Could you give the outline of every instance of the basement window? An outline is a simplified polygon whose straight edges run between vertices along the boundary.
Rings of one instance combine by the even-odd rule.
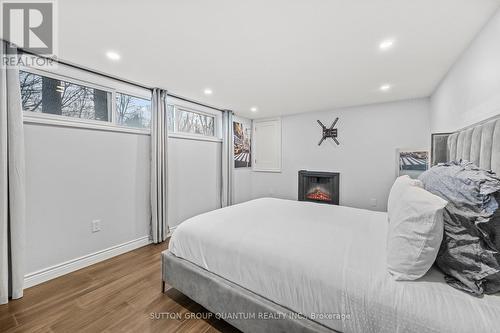
[[[151,92],[146,89],[140,89],[132,85],[95,75],[69,67],[61,65],[53,73],[33,68],[23,67],[20,71],[20,83],[24,121],[30,123],[38,123],[52,125],[142,134],[150,134],[152,111]],[[167,121],[169,136],[189,139],[213,141],[221,141],[222,113],[207,107],[175,98],[170,96],[168,100]]]
[[[40,113],[89,120],[106,121],[110,121],[110,110],[111,92],[106,90],[75,83],[64,80],[54,77],[49,77],[23,71],[20,71],[20,82],[23,111]]]
[[[186,108],[181,106],[173,105],[169,105],[168,125],[170,130],[175,133],[185,134],[190,135],[208,137],[212,138],[216,137],[216,116],[212,114]]]
[[[118,125],[137,128],[150,128],[151,120],[151,100],[150,100],[121,93],[116,93],[116,122]]]
[[[167,107],[167,121],[168,131],[172,133],[173,131],[174,133],[174,118],[175,106],[171,104],[168,104]]]

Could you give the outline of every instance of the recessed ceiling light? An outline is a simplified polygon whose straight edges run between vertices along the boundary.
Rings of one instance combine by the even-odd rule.
[[[211,89],[207,88],[205,89],[203,90],[205,91],[203,91],[205,95],[212,95],[213,93],[213,91]]]
[[[106,54],[107,57],[111,60],[117,61],[121,59],[121,58],[120,54],[117,53],[113,51],[108,51]]]
[[[257,112],[258,110],[258,108],[254,106],[255,107],[251,107],[250,110],[252,112]]]
[[[389,84],[385,84],[379,87],[380,91],[386,92],[392,89],[392,86]]]
[[[395,40],[393,39],[385,39],[387,40],[383,40],[379,45],[379,49],[382,51],[385,51],[390,49],[394,46],[395,42]]]

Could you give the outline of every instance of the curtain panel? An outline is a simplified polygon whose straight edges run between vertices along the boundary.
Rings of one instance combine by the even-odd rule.
[[[10,66],[6,68],[3,64],[4,56],[17,57],[17,50],[8,46],[7,42],[0,40],[1,45],[0,50],[0,92],[0,305],[8,302],[9,298],[15,299],[23,297],[24,270],[25,226],[25,172],[23,120],[19,76],[19,68]]]
[[[233,176],[234,162],[233,139],[233,112],[228,110],[223,113],[222,136],[223,134],[222,151],[222,160],[221,167],[222,165],[221,190],[221,207],[231,206],[233,202]]]
[[[152,100],[151,143],[151,206],[152,214],[151,227],[153,243],[160,243],[166,240],[169,230],[168,223],[168,149],[167,101],[167,91],[157,88],[153,89]]]

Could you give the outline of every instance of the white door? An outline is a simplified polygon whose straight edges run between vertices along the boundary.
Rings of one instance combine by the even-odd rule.
[[[281,118],[274,118],[272,119],[258,120],[254,120],[253,127],[254,156],[253,171],[281,172]]]

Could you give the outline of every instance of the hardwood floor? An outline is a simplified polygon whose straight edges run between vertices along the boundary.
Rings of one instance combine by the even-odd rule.
[[[239,332],[224,321],[212,318],[207,310],[174,289],[168,289],[164,295],[161,290],[160,254],[167,246],[163,245],[150,245],[113,258],[25,290],[23,299],[10,301],[7,305],[0,305],[0,332]]]

